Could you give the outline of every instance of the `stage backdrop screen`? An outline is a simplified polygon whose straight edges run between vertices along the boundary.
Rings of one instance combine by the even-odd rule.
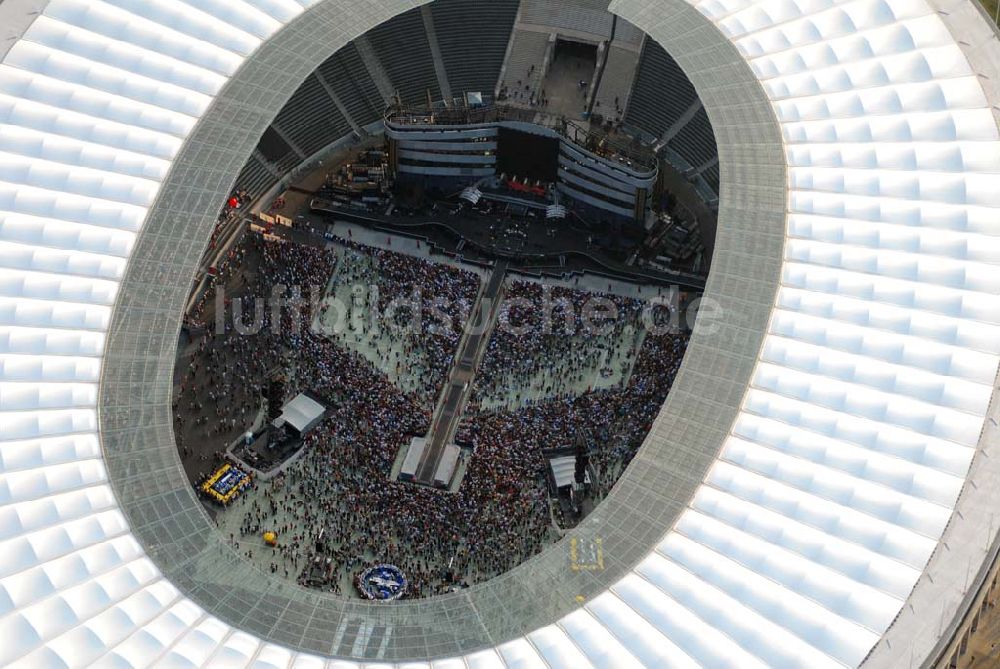
[[[497,173],[505,173],[508,178],[515,176],[520,179],[540,180],[547,183],[557,182],[559,147],[560,140],[502,127],[498,130]]]

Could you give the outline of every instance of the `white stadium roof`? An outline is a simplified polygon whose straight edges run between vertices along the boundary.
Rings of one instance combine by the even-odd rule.
[[[536,630],[448,660],[418,655],[396,667],[446,669],[658,667],[798,667],[917,666],[954,615],[998,528],[983,530],[990,485],[965,485],[976,476],[997,480],[978,459],[1000,359],[1000,141],[994,85],[1000,47],[968,0],[946,4],[917,0],[706,0],[691,3],[705,25],[732,43],[767,96],[783,142],[786,225],[782,265],[767,329],[735,420],[706,477],[668,533],[648,542],[648,554],[606,590]],[[232,76],[270,39],[302,17],[313,0],[7,0],[0,9],[0,20],[25,32],[9,42],[0,69],[0,616],[0,666],[389,668],[393,664],[321,658],[238,629],[196,603],[165,577],[151,550],[134,537],[106,468],[98,411],[106,339],[132,251],[177,157]],[[620,0],[610,8],[654,36],[676,29],[658,17],[670,0]],[[403,3],[380,12],[363,0],[328,0],[362,26],[414,5]],[[706,99],[706,109],[721,114],[722,101]],[[949,559],[936,551],[951,534]]]

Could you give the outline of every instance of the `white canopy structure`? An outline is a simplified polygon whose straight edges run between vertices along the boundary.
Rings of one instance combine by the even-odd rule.
[[[555,485],[558,488],[573,484],[575,480],[576,456],[562,456],[560,457],[550,458],[548,462]]]
[[[996,504],[999,457],[978,457],[997,437],[992,405],[1000,348],[1000,141],[997,121],[1000,44],[969,0],[619,0],[612,9],[670,48],[681,31],[694,47],[678,60],[692,75],[718,135],[722,178],[720,240],[708,293],[729,305],[749,302],[750,290],[770,291],[763,333],[738,312],[726,337],[695,336],[674,392],[619,488],[664,495],[693,470],[699,487],[640,554],[605,550],[617,580],[583,598],[555,602],[552,620],[488,644],[422,643],[407,631],[435,625],[452,631],[481,588],[442,598],[438,621],[417,603],[379,609],[379,621],[412,614],[370,649],[377,624],[326,611],[320,598],[274,609],[242,601],[241,582],[209,583],[192,564],[164,575],[184,555],[137,539],[152,523],[163,522],[188,498],[164,485],[133,452],[172,452],[172,442],[128,438],[138,423],[169,434],[167,413],[129,411],[141,386],[152,407],[169,405],[169,381],[147,388],[138,377],[161,374],[149,337],[173,337],[189,282],[162,282],[156,259],[134,252],[156,209],[207,212],[209,225],[247,152],[229,151],[229,129],[279,105],[282,70],[256,69],[269,43],[322,29],[332,48],[415,3],[390,0],[9,0],[0,5],[0,23],[19,33],[0,45],[0,523],[0,665],[24,667],[206,667],[400,669],[782,668],[911,667],[925,661],[957,615],[1000,525],[989,521]],[[651,455],[667,420],[682,426],[670,432],[688,443],[724,430],[707,470]],[[710,83],[738,70],[769,103],[766,123],[739,125],[740,114],[761,113],[733,88]],[[736,347],[763,336],[738,388],[713,381]],[[768,206],[781,210],[780,257],[754,253],[775,231],[740,226]],[[682,401],[716,387],[712,401],[739,405],[734,422],[718,427],[719,411],[681,412]],[[568,565],[562,543],[496,581],[512,591],[541,564]],[[656,505],[628,511],[619,489],[606,502],[610,521],[632,518],[645,537]],[[280,49],[299,82],[322,55],[307,48]],[[221,138],[202,163],[182,160],[200,129]],[[127,349],[131,371],[108,382],[109,364]],[[744,266],[773,260],[781,271],[744,278]],[[199,188],[170,193],[167,185],[189,174]],[[263,81],[254,89],[235,87],[249,72]],[[125,286],[146,286],[145,303],[126,294]],[[283,586],[267,596],[296,596]],[[209,530],[185,524],[188,536]]]
[[[326,410],[324,406],[301,392],[282,407],[282,413],[276,420],[276,424],[287,424],[291,426],[301,434],[304,434],[321,420]]]
[[[419,464],[427,445],[427,440],[423,437],[413,437],[410,442],[400,470],[401,476],[407,479],[413,479],[419,466]]]

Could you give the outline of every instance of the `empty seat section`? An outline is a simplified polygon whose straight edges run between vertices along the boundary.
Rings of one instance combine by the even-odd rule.
[[[369,31],[366,35],[388,76],[404,104],[426,104],[428,90],[432,100],[440,100],[441,94],[426,33],[420,12],[418,8],[400,15]]]
[[[695,169],[714,158],[717,154],[717,147],[712,129],[704,106],[669,140],[669,145]]]
[[[523,0],[520,20],[521,24],[545,26],[574,32],[585,33],[598,38],[610,38],[613,16],[607,10],[609,4],[608,0]]]
[[[645,37],[645,33],[633,24],[619,17],[616,23],[613,44],[624,48],[629,47],[636,51],[640,51]]]
[[[269,126],[264,132],[257,145],[257,150],[264,160],[274,164],[284,161],[289,156],[296,160],[298,159],[297,155],[293,148],[280,136],[273,126]]]
[[[318,68],[325,81],[329,84],[355,122],[363,127],[381,119],[386,105],[353,42],[342,48]]]
[[[654,40],[647,38],[644,44],[633,89],[625,117],[625,123],[658,138],[698,99],[694,88],[672,57]]]
[[[329,144],[352,131],[350,126],[337,107],[332,99],[314,75],[309,75],[278,114],[274,123],[307,157],[314,154]]]
[[[595,105],[593,112],[602,115],[605,119],[621,120],[616,108],[616,100],[618,109],[625,109],[635,73],[639,53],[635,51],[613,46],[609,50],[606,65],[602,75]]]
[[[537,89],[542,70],[542,66],[550,37],[548,33],[523,30],[515,30],[511,52],[507,62],[503,83],[509,89],[508,93],[512,95],[516,89],[521,94],[529,94]]]
[[[719,166],[717,164],[703,171],[702,176],[715,193],[719,194]]]
[[[234,190],[246,190],[250,195],[252,200],[261,195],[278,180],[271,173],[255,156],[251,156],[240,173],[234,185]]]
[[[497,83],[518,8],[518,0],[437,0],[430,5],[439,48],[453,95],[458,95],[470,91],[483,92],[491,96]]]

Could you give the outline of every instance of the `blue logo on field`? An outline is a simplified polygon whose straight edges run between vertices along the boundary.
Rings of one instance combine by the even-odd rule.
[[[404,594],[407,584],[407,580],[401,569],[393,565],[381,564],[369,568],[362,572],[358,578],[358,587],[361,593],[369,599],[383,601],[390,601],[398,599]]]

